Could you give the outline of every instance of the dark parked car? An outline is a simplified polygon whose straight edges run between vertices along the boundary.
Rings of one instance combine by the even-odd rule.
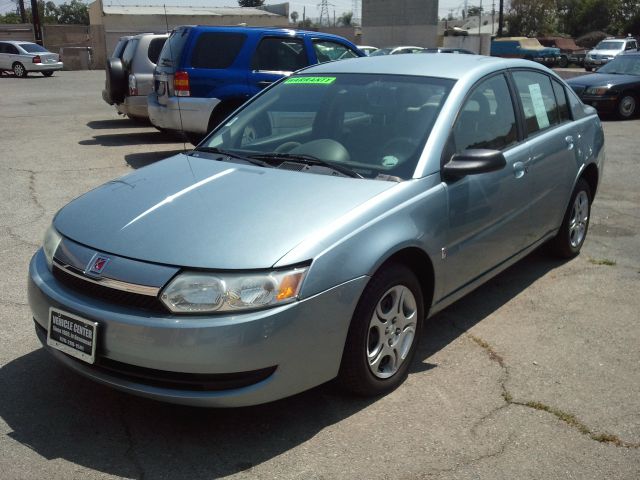
[[[571,63],[579,65],[583,65],[587,50],[577,45],[572,38],[556,37],[539,37],[538,40],[543,46],[548,47],[556,48],[560,49],[560,57],[558,67],[565,68]]]
[[[595,73],[569,79],[568,83],[586,104],[593,105],[600,113],[615,113],[619,118],[626,119],[631,118],[639,113],[638,104],[640,100],[640,52],[633,52],[616,56],[613,60],[603,66]]]
[[[160,129],[183,132],[192,143],[196,144],[211,130],[247,100],[275,81],[299,69],[313,64],[342,59],[365,56],[355,45],[341,37],[323,33],[259,27],[240,27],[182,26],[173,31],[162,51],[154,75],[154,90],[148,97],[149,116],[152,123]],[[252,139],[265,134],[266,122],[247,126],[246,137]]]

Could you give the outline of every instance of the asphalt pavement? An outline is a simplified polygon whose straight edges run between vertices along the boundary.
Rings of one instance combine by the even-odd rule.
[[[27,266],[55,212],[74,197],[106,181],[183,150],[184,144],[151,128],[120,117],[100,97],[105,75],[102,71],[64,72],[46,78],[31,74],[26,80],[0,75],[0,375],[0,478],[5,479],[209,479],[221,477],[275,479],[640,479],[640,265],[640,121],[605,121],[607,163],[601,185],[593,207],[590,231],[580,257],[564,263],[537,251],[432,319],[423,331],[420,348],[406,383],[384,398],[366,400],[345,396],[329,384],[269,405],[231,410],[200,409],[164,404],[120,393],[86,380],[60,366],[39,346],[26,298]]]

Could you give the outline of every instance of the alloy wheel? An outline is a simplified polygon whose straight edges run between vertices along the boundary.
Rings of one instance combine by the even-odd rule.
[[[587,193],[583,190],[578,193],[573,204],[569,226],[569,238],[571,246],[574,248],[578,247],[583,241],[585,237],[587,225],[589,217],[589,201]]]

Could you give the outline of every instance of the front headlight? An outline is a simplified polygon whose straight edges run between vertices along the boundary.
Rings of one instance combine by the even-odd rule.
[[[605,86],[601,86],[603,87],[590,87],[586,89],[585,93],[589,95],[594,95],[599,96],[607,94],[609,91],[609,87]]]
[[[52,268],[53,257],[62,239],[61,235],[56,231],[52,224],[50,225],[45,234],[42,247],[44,252],[47,264],[50,271]]]
[[[296,300],[301,286],[308,269],[304,267],[283,271],[276,271],[260,273],[233,274],[225,273],[210,273],[187,272],[180,274],[165,287],[161,294],[160,299],[173,313],[203,313],[233,311],[264,308],[283,304]]]

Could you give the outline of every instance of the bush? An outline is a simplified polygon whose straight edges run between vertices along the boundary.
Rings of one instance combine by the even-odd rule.
[[[599,42],[609,36],[611,36],[601,31],[593,31],[579,37],[575,41],[576,45],[586,48],[592,48],[596,46]]]

